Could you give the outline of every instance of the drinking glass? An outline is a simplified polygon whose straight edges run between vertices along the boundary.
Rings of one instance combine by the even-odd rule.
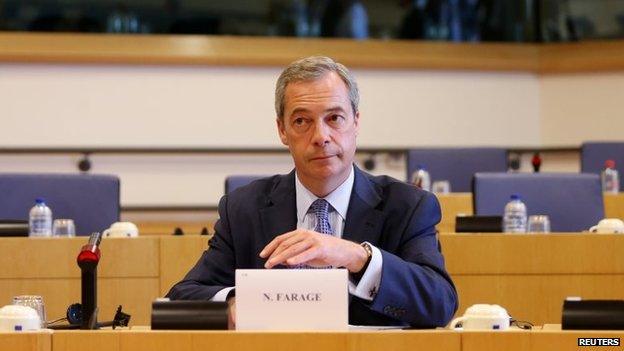
[[[532,233],[550,233],[550,221],[548,215],[531,215],[528,219],[528,227],[527,232]]]
[[[73,219],[56,219],[53,223],[53,231],[52,229],[53,236],[62,237],[73,237],[76,235],[75,230],[75,225]]]
[[[46,316],[45,307],[42,296],[36,295],[21,295],[13,297],[12,305],[16,305],[27,306],[32,308],[36,310],[40,318],[41,324],[41,328],[46,328]]]
[[[450,182],[446,180],[437,180],[439,181],[434,181],[432,185],[432,192],[435,193],[442,194],[446,194],[450,193]]]

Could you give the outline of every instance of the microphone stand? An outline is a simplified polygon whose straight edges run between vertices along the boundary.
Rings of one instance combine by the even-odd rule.
[[[97,267],[101,255],[99,247],[102,237],[101,233],[93,232],[90,237],[87,245],[83,246],[77,258],[77,263],[81,270],[81,293],[82,315],[81,329],[91,330],[98,329],[97,316]]]

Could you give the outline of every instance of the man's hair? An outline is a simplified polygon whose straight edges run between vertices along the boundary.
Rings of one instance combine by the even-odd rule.
[[[329,72],[335,72],[345,84],[348,90],[350,102],[354,114],[358,111],[359,99],[359,93],[356,81],[347,68],[341,64],[328,57],[322,56],[312,56],[293,62],[282,72],[277,81],[275,92],[275,107],[277,116],[282,122],[284,117],[285,91],[289,83],[307,81],[311,81],[319,79]]]

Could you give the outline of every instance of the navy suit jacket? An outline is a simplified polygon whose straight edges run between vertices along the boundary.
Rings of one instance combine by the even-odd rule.
[[[352,296],[349,305],[349,323],[360,325],[402,325],[421,328],[426,328],[447,325],[457,308],[457,296],[455,288],[444,267],[444,260],[439,248],[435,227],[441,216],[439,204],[434,195],[387,176],[371,176],[355,167],[355,177],[342,238],[358,243],[368,241],[381,250],[383,259],[381,283],[377,293],[371,302]],[[224,196],[219,203],[219,219],[215,226],[215,234],[209,243],[209,247],[184,279],[172,287],[167,296],[173,299],[210,299],[221,289],[234,286],[234,273],[237,268],[263,268],[265,260],[259,257],[259,252],[276,236],[296,229],[296,209],[295,178],[294,171],[287,175],[279,175],[255,181]]]

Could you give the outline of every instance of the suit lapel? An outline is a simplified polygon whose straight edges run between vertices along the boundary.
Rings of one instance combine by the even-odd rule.
[[[379,243],[384,217],[381,211],[376,209],[377,205],[381,202],[381,198],[375,188],[375,186],[364,173],[354,166],[355,175],[353,188],[349,204],[345,226],[343,232],[343,239],[350,240],[358,243],[367,241],[374,245]]]
[[[296,229],[297,215],[296,210],[295,179],[294,170],[287,175],[279,177],[268,196],[266,208],[260,209],[260,214],[264,239],[264,245],[268,244],[271,240],[277,236]]]

